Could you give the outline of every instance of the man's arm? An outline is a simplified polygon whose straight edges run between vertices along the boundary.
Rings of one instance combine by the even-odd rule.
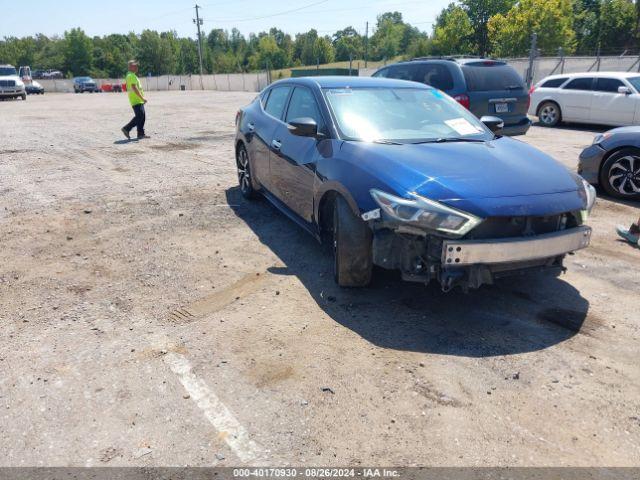
[[[145,104],[147,103],[147,101],[140,92],[137,86],[137,85],[133,84],[132,87],[133,91],[142,99]]]

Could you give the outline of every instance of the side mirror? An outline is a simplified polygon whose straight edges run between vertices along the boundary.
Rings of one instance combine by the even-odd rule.
[[[618,93],[628,95],[632,93],[628,86],[619,86],[618,89]]]
[[[290,132],[294,135],[305,137],[318,137],[318,126],[315,120],[311,118],[307,117],[292,119],[288,124],[288,128]]]
[[[489,128],[494,134],[500,134],[504,126],[504,122],[501,118],[494,116],[483,116],[480,120],[483,124]]]

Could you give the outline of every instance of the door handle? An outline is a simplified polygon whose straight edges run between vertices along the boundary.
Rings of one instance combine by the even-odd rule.
[[[280,150],[282,145],[281,141],[277,140],[273,140],[271,144],[274,149],[276,150]]]
[[[249,131],[253,132],[255,129],[255,124],[253,123],[248,123],[247,128],[248,126]]]

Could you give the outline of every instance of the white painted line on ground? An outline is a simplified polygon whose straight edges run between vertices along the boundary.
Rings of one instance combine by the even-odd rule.
[[[246,430],[239,422],[232,413],[220,400],[204,381],[196,377],[187,358],[174,352],[169,352],[162,358],[176,375],[190,396],[203,411],[205,416],[218,432],[226,432],[224,438],[226,442],[236,455],[244,462],[250,462],[264,457],[262,450],[249,436]]]

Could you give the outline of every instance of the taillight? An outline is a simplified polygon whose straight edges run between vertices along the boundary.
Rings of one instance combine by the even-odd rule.
[[[535,90],[535,86],[531,86],[528,93],[529,93],[528,97],[527,98],[527,110],[528,110],[531,104],[531,96],[534,92]]]
[[[530,94],[528,95],[532,95],[533,94],[535,90],[535,86],[531,86],[528,93]]]
[[[235,121],[235,125],[237,126],[241,115],[241,111],[239,109],[236,114]]]
[[[470,109],[470,99],[468,95],[464,94],[458,94],[453,97],[456,101],[467,109]]]

